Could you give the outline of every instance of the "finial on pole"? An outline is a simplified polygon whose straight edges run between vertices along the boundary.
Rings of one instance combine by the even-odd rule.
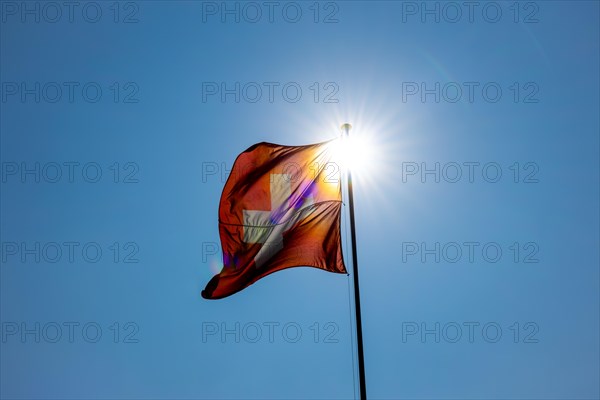
[[[344,123],[341,127],[342,132],[347,136],[349,135],[349,131],[352,129],[352,125],[348,123]]]

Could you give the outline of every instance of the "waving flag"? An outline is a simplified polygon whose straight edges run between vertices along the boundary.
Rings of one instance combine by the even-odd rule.
[[[262,142],[251,147],[239,155],[235,162],[222,194],[219,207],[219,226],[224,265],[222,271],[211,279],[201,295],[208,299],[219,299],[240,291],[268,274],[291,267],[306,266],[314,267],[337,273],[346,273],[342,255],[340,232],[341,191],[339,166],[332,161],[333,152],[332,141],[304,146],[285,146]]]

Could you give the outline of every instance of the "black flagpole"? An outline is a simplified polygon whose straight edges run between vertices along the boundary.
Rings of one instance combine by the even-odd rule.
[[[367,400],[365,377],[362,332],[359,283],[358,270],[357,252],[353,195],[351,169],[346,165],[347,178],[348,200],[350,220],[352,255],[354,285],[355,305],[356,321],[357,343],[359,371],[360,389],[360,396],[361,400]],[[349,137],[349,132],[352,127],[350,124],[346,123],[341,126],[346,141]]]

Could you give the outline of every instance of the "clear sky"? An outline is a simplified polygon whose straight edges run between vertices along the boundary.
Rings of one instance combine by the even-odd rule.
[[[309,268],[294,268],[268,276],[235,296],[211,302],[199,294],[220,266],[217,205],[229,169],[238,153],[261,140],[295,146],[333,139],[344,121],[355,125],[351,133],[372,143],[360,156],[371,156],[356,172],[355,195],[367,386],[370,397],[390,399],[599,398],[599,3],[595,1],[483,2],[227,2],[160,1],[55,3],[1,1],[0,6],[1,249],[0,290],[1,307],[0,397],[13,399],[124,398],[256,399],[353,398],[358,395],[351,300],[351,277]],[[344,248],[348,240],[344,218]]]

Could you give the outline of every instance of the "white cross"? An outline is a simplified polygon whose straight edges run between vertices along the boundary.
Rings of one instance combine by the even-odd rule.
[[[283,233],[293,226],[296,222],[305,217],[312,211],[306,214],[305,209],[315,204],[312,196],[305,200],[301,207],[297,208],[292,204],[288,204],[291,196],[290,182],[293,177],[289,174],[270,174],[270,183],[271,211],[249,210],[243,210],[244,242],[249,243],[262,243],[263,245],[254,258],[257,269],[261,266],[283,248]]]

